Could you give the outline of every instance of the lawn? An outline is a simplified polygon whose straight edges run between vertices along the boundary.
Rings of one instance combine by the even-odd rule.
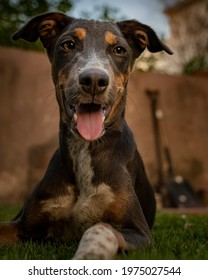
[[[177,259],[188,259],[199,260],[208,259],[208,215],[189,215],[158,213],[156,219],[152,232],[154,241],[152,246],[147,248],[126,253],[123,253],[117,256],[118,259]],[[70,259],[73,255],[77,247],[77,243],[57,243],[43,242],[39,243],[25,242],[20,244],[16,244],[12,246],[7,246],[5,245],[0,248],[0,259],[29,259],[27,260],[36,259]],[[0,209],[0,221],[7,220],[15,216],[20,206],[2,206]]]

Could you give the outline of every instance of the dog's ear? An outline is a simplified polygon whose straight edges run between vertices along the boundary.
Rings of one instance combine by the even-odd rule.
[[[167,52],[169,54],[173,54],[173,53],[170,48],[163,43],[158,37],[152,28],[139,22],[135,20],[125,20],[127,21],[116,22],[119,27],[123,35],[131,47],[134,51],[136,56],[138,57],[143,51],[146,47],[149,51],[153,53],[163,51],[163,50]]]
[[[70,17],[58,12],[50,12],[52,13],[47,13],[39,15],[33,18],[27,23],[18,31],[14,34],[12,38],[13,40],[17,40],[21,38],[25,40],[30,42],[34,42],[40,37],[44,47],[47,48],[51,40],[61,33],[64,28],[74,20],[74,19]]]

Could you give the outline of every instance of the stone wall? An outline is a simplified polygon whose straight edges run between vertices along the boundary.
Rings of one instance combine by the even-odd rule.
[[[1,129],[0,138],[0,204],[22,202],[35,184],[42,176],[49,160],[58,143],[58,119],[59,113],[55,98],[54,90],[50,75],[50,66],[45,54],[32,52],[27,52],[15,49],[0,48],[0,125]],[[159,104],[164,116],[160,123],[163,144],[168,145],[171,151],[176,172],[186,177],[197,191],[208,192],[208,159],[207,155],[208,131],[207,121],[208,113],[208,102],[207,79],[198,77],[178,77],[149,73],[143,73],[135,71],[132,75],[129,84],[129,91],[128,104],[126,112],[128,121],[135,134],[136,140],[141,154],[144,160],[150,180],[154,184],[157,180],[157,163],[155,153],[154,139],[151,116],[150,101],[145,93],[146,89],[160,90]],[[166,169],[166,164],[163,160],[164,170]]]

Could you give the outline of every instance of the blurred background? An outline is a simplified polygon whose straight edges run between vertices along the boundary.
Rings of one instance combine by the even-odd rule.
[[[90,18],[116,21],[133,18],[152,27],[158,35],[173,51],[174,55],[170,56],[165,53],[151,54],[146,50],[137,61],[129,82],[129,93],[126,114],[128,122],[134,133],[137,144],[144,161],[148,175],[158,197],[158,207],[188,207],[208,207],[208,71],[208,0],[122,0],[118,1],[102,0],[98,1],[88,0],[34,0],[30,1],[20,0],[0,0],[0,176],[0,204],[11,204],[22,203],[43,175],[51,156],[58,145],[59,115],[53,86],[50,75],[50,65],[41,43],[30,44],[22,40],[14,43],[11,39],[12,34],[30,18],[35,15],[49,11],[60,11],[75,17]]]

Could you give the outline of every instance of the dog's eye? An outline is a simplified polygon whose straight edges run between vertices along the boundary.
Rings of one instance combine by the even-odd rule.
[[[65,41],[65,42],[61,44],[61,46],[65,51],[69,51],[75,49],[75,42],[72,40],[68,40],[70,41]]]
[[[120,46],[116,46],[113,51],[115,51],[113,52],[117,55],[122,55],[126,53],[126,49],[125,48]]]

